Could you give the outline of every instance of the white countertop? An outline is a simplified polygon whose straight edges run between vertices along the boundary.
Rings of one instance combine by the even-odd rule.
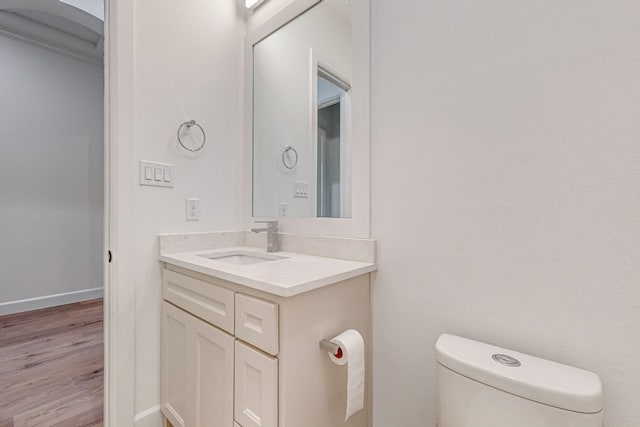
[[[229,281],[257,290],[283,297],[290,297],[377,270],[376,264],[372,263],[352,261],[284,252],[278,252],[271,254],[287,258],[253,264],[245,265],[239,265],[200,256],[205,255],[238,251],[269,255],[264,250],[248,247],[236,247],[212,250],[203,250],[160,255],[160,260],[169,264],[195,271],[212,277]]]

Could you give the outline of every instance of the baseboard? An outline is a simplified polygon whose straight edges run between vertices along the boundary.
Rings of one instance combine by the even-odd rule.
[[[162,427],[163,422],[160,410],[160,403],[139,413],[135,417],[135,427]]]
[[[103,287],[95,288],[76,291],[27,299],[5,302],[0,304],[0,316],[5,315],[52,307],[67,304],[99,298],[103,298]]]

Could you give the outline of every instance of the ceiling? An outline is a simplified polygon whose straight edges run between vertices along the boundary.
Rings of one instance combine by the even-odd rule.
[[[92,6],[94,9],[87,8],[91,13],[78,8],[83,5],[83,0],[68,0],[64,1],[54,0],[0,0],[0,33],[27,41],[94,62],[102,62],[104,34],[103,30],[104,22],[98,17],[96,0],[84,0],[85,6]]]

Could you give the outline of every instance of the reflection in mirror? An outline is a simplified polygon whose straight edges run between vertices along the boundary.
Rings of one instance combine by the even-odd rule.
[[[328,71],[318,67],[317,74],[317,170],[317,217],[349,217],[349,204],[346,198],[347,193],[348,169],[346,163],[346,152],[349,151],[347,132],[347,125],[350,121],[350,114],[348,98],[349,85]]]
[[[323,0],[315,6],[258,42],[253,48],[253,217],[291,216],[296,217],[351,217],[351,68],[352,64],[351,37],[351,0]]]

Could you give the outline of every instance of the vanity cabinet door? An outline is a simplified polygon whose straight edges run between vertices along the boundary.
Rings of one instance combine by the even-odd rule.
[[[195,392],[194,398],[191,402],[193,409],[188,411],[194,415],[193,423],[186,427],[228,427],[233,425],[233,418],[234,344],[234,338],[220,330],[194,317],[194,358],[192,362],[194,369],[192,386]]]
[[[189,368],[189,325],[191,316],[170,304],[163,302],[162,309],[162,332],[161,355],[161,411],[173,427],[184,427],[188,425],[186,421],[189,395],[189,380],[186,374]]]
[[[174,427],[228,427],[233,425],[234,341],[234,337],[215,327],[164,301],[162,306],[161,405],[162,413]]]
[[[277,409],[278,397],[278,360],[271,357],[236,340],[235,349],[235,421],[245,427],[277,427],[278,415]]]

